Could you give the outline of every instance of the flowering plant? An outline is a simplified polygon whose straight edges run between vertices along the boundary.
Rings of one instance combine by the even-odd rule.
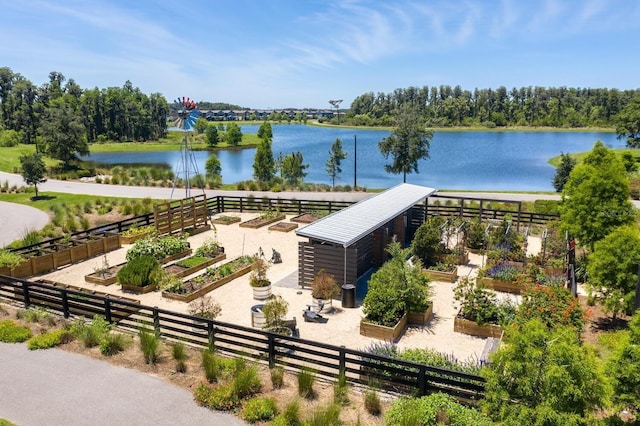
[[[578,299],[574,297],[568,289],[561,286],[552,285],[548,286],[534,284],[528,285],[522,295],[522,301],[517,311],[515,320],[517,325],[523,325],[532,319],[537,318],[550,329],[559,326],[571,326],[579,333],[583,331],[586,319],[586,315],[581,306]]]

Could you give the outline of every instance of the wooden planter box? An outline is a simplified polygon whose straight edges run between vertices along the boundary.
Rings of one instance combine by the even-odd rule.
[[[146,232],[142,233],[131,235],[126,236],[121,234],[119,234],[119,241],[120,245],[131,244],[132,244],[137,241],[146,237],[151,233],[149,232]]]
[[[71,263],[73,263],[85,260],[89,258],[88,249],[88,243],[80,243],[71,247]]]
[[[290,219],[293,222],[307,224],[314,222],[315,221],[319,219],[313,215],[309,213],[304,213],[299,215],[298,215]]]
[[[273,225],[269,226],[269,230],[277,231],[282,232],[288,232],[297,228],[298,224],[294,223],[280,222]]]
[[[210,258],[206,261],[198,265],[188,268],[183,267],[177,264],[170,265],[164,269],[171,273],[171,274],[181,278],[192,274],[198,271],[206,268],[227,258],[225,253],[222,253],[213,258]]]
[[[190,302],[227,283],[239,277],[248,273],[252,270],[252,265],[248,265],[230,275],[213,282],[206,284],[199,289],[193,292],[185,294],[180,294],[171,292],[163,291],[161,296],[168,299],[186,302]]]
[[[408,316],[405,314],[394,327],[386,327],[361,320],[360,325],[360,334],[364,336],[390,342],[397,342],[407,326],[408,320]]]
[[[480,284],[485,287],[493,290],[498,291],[514,294],[520,294],[522,287],[521,285],[514,283],[516,282],[497,280],[489,277],[485,277],[480,279]]]
[[[180,259],[184,257],[190,256],[192,253],[192,249],[190,248],[184,251],[164,258],[159,260],[159,263],[164,264],[165,264],[174,260]]]
[[[425,311],[421,312],[416,312],[410,311],[407,315],[408,324],[413,325],[421,326],[425,326],[429,321],[433,313],[433,304],[432,302]]]
[[[125,284],[121,284],[122,291],[134,293],[139,294],[145,294],[153,291],[157,289],[158,285],[157,284],[153,284],[141,287]]]
[[[102,238],[98,238],[100,239],[95,239],[89,240],[86,244],[88,254],[88,258],[92,258],[100,255],[105,253],[105,244]]]
[[[31,264],[31,275],[35,275],[57,269],[54,260],[54,253],[49,253],[43,255],[37,256],[28,260]]]
[[[103,278],[102,274],[94,272],[90,274],[85,275],[85,281],[88,283],[107,286],[116,283],[117,279],[117,272],[127,263],[121,263],[123,264],[116,265],[109,268],[109,275]]]
[[[551,276],[562,276],[566,274],[566,272],[564,268],[557,267],[545,266],[544,269],[546,275]]]
[[[72,263],[71,248],[67,247],[52,253],[53,257],[53,264],[56,269],[62,266],[68,265]]]
[[[501,338],[503,331],[499,325],[491,324],[486,324],[480,325],[476,322],[461,318],[460,311],[454,320],[454,332],[462,333],[474,336],[488,338],[488,337],[497,338]]]
[[[211,226],[209,225],[205,225],[203,226],[193,227],[185,229],[185,233],[186,232],[191,236],[195,235],[211,230]]]
[[[457,267],[451,272],[438,271],[427,269],[423,269],[423,273],[429,276],[430,280],[437,281],[448,282],[452,283],[456,281],[458,276],[457,275]]]
[[[0,267],[0,275],[11,276],[11,268],[7,266],[3,267]]]
[[[284,215],[280,215],[270,219],[264,219],[258,218],[252,219],[248,221],[242,222],[238,225],[241,227],[256,229],[285,219],[287,217]]]
[[[224,220],[219,217],[212,220],[212,223],[217,224],[224,225],[228,225],[242,221],[240,217],[230,216],[223,216],[229,219],[228,220]]]
[[[27,260],[23,262],[19,265],[11,269],[11,276],[18,278],[22,278],[34,275],[32,265],[32,259]]]

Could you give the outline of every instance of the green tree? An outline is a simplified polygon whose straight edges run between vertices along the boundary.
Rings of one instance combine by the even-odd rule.
[[[624,166],[627,173],[631,174],[635,173],[638,169],[638,165],[636,160],[632,152],[628,151],[623,151],[621,154],[621,160]]]
[[[442,253],[445,247],[442,241],[441,227],[445,220],[440,216],[436,216],[427,219],[416,231],[411,247],[413,255],[417,257],[426,268],[437,263],[435,256],[438,253]]]
[[[89,155],[89,148],[86,139],[86,129],[79,114],[60,99],[53,102],[46,112],[41,124],[40,132],[48,154],[52,157],[62,162],[65,169],[70,168],[70,162],[77,160],[76,154],[85,155]]]
[[[213,187],[219,186],[222,182],[221,169],[221,164],[219,159],[217,155],[213,154],[206,160],[205,165],[206,178],[208,183]]]
[[[552,183],[554,188],[557,192],[562,192],[565,185],[569,178],[571,172],[576,165],[578,161],[572,157],[568,154],[561,153],[561,158],[560,165],[556,168],[556,172],[553,179]]]
[[[46,168],[43,160],[41,154],[37,153],[26,155],[24,155],[19,158],[21,163],[22,175],[25,182],[29,185],[34,185],[36,199],[38,196],[38,184],[46,182]]]
[[[614,383],[614,400],[624,409],[632,408],[636,413],[640,412],[640,309],[634,315],[629,324],[629,334],[628,339],[623,340],[618,348],[616,348],[612,356],[607,363],[607,371],[613,379]]]
[[[266,121],[260,125],[260,126],[257,132],[257,136],[262,140],[268,139],[266,140],[272,141],[273,137],[272,128],[270,123]]]
[[[616,132],[619,139],[626,138],[627,147],[636,148],[640,147],[640,96],[636,96],[633,100],[626,105],[617,117],[616,122]]]
[[[232,122],[226,126],[225,139],[227,143],[231,146],[238,146],[242,140],[242,133],[240,128],[237,124]]]
[[[254,171],[253,177],[261,182],[269,182],[273,179],[275,171],[275,162],[273,156],[271,145],[271,141],[268,139],[262,139],[256,150],[253,167]]]
[[[629,313],[633,312],[633,307],[637,278],[638,263],[640,263],[640,234],[635,225],[618,227],[601,240],[595,243],[595,250],[590,254],[587,269],[588,275],[587,288],[592,296],[602,301],[606,311],[612,314],[614,320],[620,311]]]
[[[429,158],[430,141],[433,135],[431,131],[427,130],[417,110],[410,106],[403,106],[399,111],[396,120],[396,124],[390,135],[379,142],[379,149],[386,160],[390,155],[392,159],[392,164],[385,165],[385,172],[396,174],[403,173],[403,182],[406,182],[406,177],[407,173],[418,173],[418,160]]]
[[[621,162],[614,153],[607,149],[601,141],[597,141],[593,149],[585,158],[584,162],[573,169],[567,182],[564,187],[562,196],[561,217],[562,228],[578,239],[579,243],[593,250],[595,242],[602,239],[618,226],[631,223],[635,220],[635,210],[629,199],[629,184],[625,169]]]
[[[601,364],[591,347],[581,343],[573,328],[558,327],[550,330],[538,320],[534,319],[519,327],[508,327],[503,345],[494,355],[488,368],[482,370],[487,380],[485,398],[481,403],[483,410],[494,418],[506,425],[573,425],[584,424],[584,417],[605,405],[611,390]]]
[[[339,176],[342,171],[341,166],[341,161],[347,158],[347,153],[343,151],[342,146],[342,142],[340,138],[336,138],[331,147],[329,151],[329,157],[327,161],[325,166],[325,170],[328,174],[332,181],[332,186],[335,187],[335,179]]]
[[[205,133],[209,126],[209,125],[208,121],[204,118],[203,117],[199,117],[194,125],[194,130],[197,134],[201,134]]]
[[[282,175],[285,180],[291,185],[295,185],[303,180],[307,174],[303,171],[309,167],[309,165],[304,163],[303,156],[301,152],[295,152],[287,155],[284,159],[282,165]]]
[[[208,125],[206,130],[205,133],[205,137],[207,145],[207,146],[211,148],[216,147],[220,140],[219,136],[218,131],[215,125]]]

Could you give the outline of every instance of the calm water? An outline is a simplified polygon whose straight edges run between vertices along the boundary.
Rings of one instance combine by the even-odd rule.
[[[546,160],[563,152],[589,151],[598,138],[611,147],[624,147],[624,141],[616,139],[615,133],[581,132],[577,133],[533,132],[446,132],[435,134],[431,142],[430,159],[419,161],[419,173],[407,175],[407,182],[442,189],[499,190],[545,191],[553,189],[551,183],[555,170]],[[384,170],[385,161],[376,144],[390,133],[386,131],[372,130],[335,129],[300,125],[285,125],[273,125],[273,147],[274,156],[300,151],[309,166],[305,181],[330,184],[330,180],[324,169],[330,147],[336,138],[340,138],[349,157],[342,163],[342,172],[336,184],[354,185],[354,135],[357,135],[357,185],[371,188],[386,188],[402,182],[402,175],[387,174]],[[170,166],[177,170],[180,164],[180,151],[168,152],[114,153],[93,153],[88,159],[100,164],[161,164]],[[216,153],[221,162],[224,183],[233,183],[252,178],[255,149],[244,149],[235,151],[220,151]],[[204,174],[204,164],[210,153],[205,151],[194,151],[197,169]],[[243,133],[257,133],[258,125],[242,126]]]

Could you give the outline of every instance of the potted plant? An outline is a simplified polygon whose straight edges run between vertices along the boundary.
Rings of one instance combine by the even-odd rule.
[[[321,269],[313,280],[311,287],[311,292],[313,300],[313,304],[318,312],[322,310],[327,311],[333,310],[332,304],[333,298],[340,294],[340,289],[333,275],[327,272],[323,269]]]
[[[257,300],[265,300],[271,296],[271,281],[267,277],[267,272],[269,265],[265,259],[257,257],[254,262],[250,279],[250,284],[253,289],[253,298]]]
[[[188,306],[188,313],[193,316],[208,319],[213,319],[217,318],[220,314],[222,309],[220,304],[214,300],[211,296],[203,296],[192,301]]]
[[[264,305],[262,309],[265,318],[266,330],[276,333],[291,336],[292,334],[292,330],[284,325],[284,318],[288,312],[288,302],[278,295],[268,300]]]

